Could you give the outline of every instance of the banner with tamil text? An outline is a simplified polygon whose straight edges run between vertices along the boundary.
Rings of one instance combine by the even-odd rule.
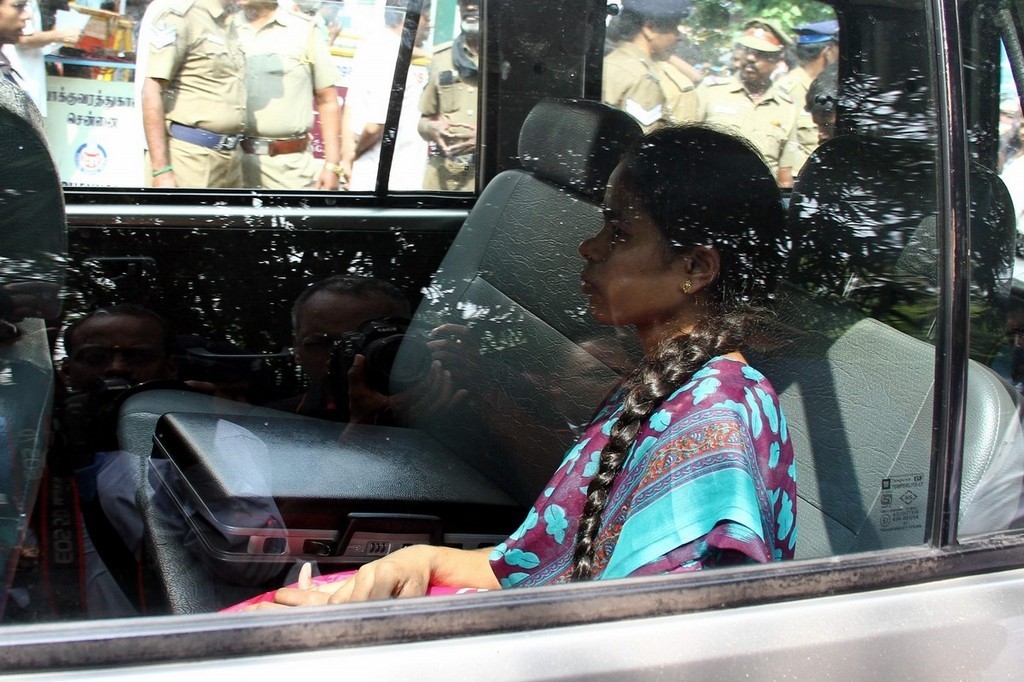
[[[49,76],[47,80],[47,102],[46,133],[57,162],[62,182],[65,186],[142,187],[143,153],[141,146],[141,118],[135,107],[135,96],[133,83]]]

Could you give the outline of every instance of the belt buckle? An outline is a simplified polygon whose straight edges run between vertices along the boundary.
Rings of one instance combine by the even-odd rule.
[[[260,155],[269,155],[272,140],[265,138],[255,138],[251,137],[247,139],[252,151],[249,153]]]
[[[444,158],[444,166],[447,171],[451,173],[464,173],[472,169],[473,165],[471,155],[463,155],[461,156]]]
[[[239,135],[223,135],[213,148],[215,151],[233,151],[238,146],[241,136]]]

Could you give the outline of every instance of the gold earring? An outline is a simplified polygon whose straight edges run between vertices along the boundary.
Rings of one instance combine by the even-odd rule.
[[[686,280],[681,286],[681,291],[685,294],[689,294],[692,288],[692,284],[690,280]]]

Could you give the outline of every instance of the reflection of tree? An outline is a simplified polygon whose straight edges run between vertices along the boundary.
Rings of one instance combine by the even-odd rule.
[[[811,290],[852,301],[866,314],[881,319],[914,336],[929,339],[936,316],[939,251],[936,230],[937,149],[933,143],[915,141],[913,136],[894,138],[841,136],[821,147],[803,172],[789,207],[794,251],[788,278]],[[971,285],[974,346],[980,355],[992,345],[986,335],[1001,327],[1010,281],[1014,227],[1008,196],[996,177],[986,169],[974,165],[971,174]],[[889,121],[889,126],[907,128],[912,124],[908,115],[901,121]],[[890,109],[889,119],[900,117]]]
[[[684,22],[687,28],[687,36],[690,40],[703,46],[706,58],[712,58],[715,53],[731,48],[739,24],[756,17],[778,21],[786,31],[792,31],[794,26],[836,18],[834,9],[825,3],[812,0],[693,0],[691,12]]]
[[[451,232],[397,229],[354,232],[288,229],[190,229],[78,228],[71,235],[73,265],[66,308],[70,319],[100,306],[126,301],[145,305],[167,316],[177,334],[196,334],[206,339],[226,341],[252,352],[277,352],[292,345],[291,306],[298,293],[309,284],[331,274],[353,272],[393,281],[415,305],[451,240]],[[295,385],[282,387],[282,394],[295,393]]]

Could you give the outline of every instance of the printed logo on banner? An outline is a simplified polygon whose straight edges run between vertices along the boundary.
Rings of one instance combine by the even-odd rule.
[[[106,166],[108,157],[107,153],[101,145],[91,142],[86,142],[79,147],[75,153],[75,164],[77,169],[86,174],[92,175],[101,173]]]

